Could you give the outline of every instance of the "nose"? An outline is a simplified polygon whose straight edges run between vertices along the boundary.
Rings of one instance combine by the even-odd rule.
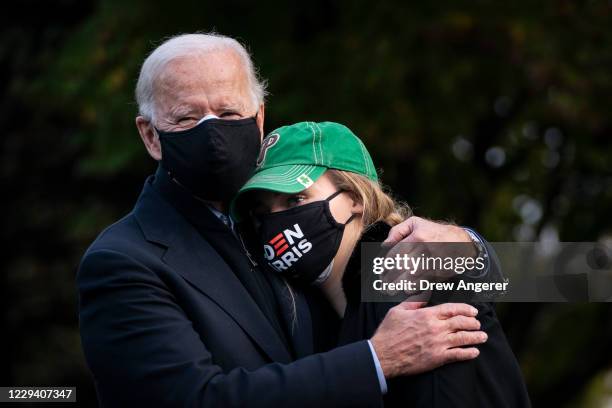
[[[219,119],[219,117],[213,114],[207,114],[196,123],[196,126],[207,120],[214,119]]]

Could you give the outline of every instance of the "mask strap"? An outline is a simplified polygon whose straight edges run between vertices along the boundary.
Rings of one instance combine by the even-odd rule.
[[[325,201],[330,201],[341,193],[345,191],[346,190],[339,190],[337,191],[325,199]],[[350,217],[344,224],[345,226],[349,224],[357,215],[358,214],[353,213]]]
[[[345,191],[343,190],[338,190],[326,198],[325,201],[330,201],[341,193]]]
[[[353,213],[349,218],[344,224],[345,226],[348,225],[351,221],[357,217],[357,214]]]

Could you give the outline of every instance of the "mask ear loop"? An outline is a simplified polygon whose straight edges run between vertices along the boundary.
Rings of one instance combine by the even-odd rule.
[[[357,214],[355,213],[354,212],[344,224],[345,226],[349,224],[351,221],[357,217]]]
[[[346,190],[338,190],[324,200],[328,202],[330,201],[341,193],[345,191]],[[349,224],[355,217],[356,219],[357,214],[353,213],[350,217],[343,225],[345,226]]]
[[[337,196],[343,192],[345,191],[343,190],[338,190],[326,198],[325,201],[330,201]]]

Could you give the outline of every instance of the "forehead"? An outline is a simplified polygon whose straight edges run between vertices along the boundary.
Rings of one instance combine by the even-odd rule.
[[[191,55],[175,59],[166,64],[162,72],[155,82],[154,91],[160,109],[170,109],[179,105],[193,105],[206,110],[218,108],[226,105],[238,107],[245,107],[251,102],[248,85],[248,79],[244,65],[237,54],[232,50],[217,50],[198,55]]]

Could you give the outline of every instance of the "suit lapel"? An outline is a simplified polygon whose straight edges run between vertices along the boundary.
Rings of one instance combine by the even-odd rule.
[[[312,325],[310,313],[306,300],[301,292],[293,288],[289,289],[288,284],[275,274],[268,273],[267,276],[278,300],[280,305],[283,322],[287,328],[297,359],[313,353],[313,342]]]
[[[273,361],[287,363],[291,361],[291,356],[278,335],[245,288],[222,258],[180,214],[155,191],[148,179],[134,212],[148,240],[164,245],[168,248],[162,258],[164,262],[228,313],[265,353]]]

